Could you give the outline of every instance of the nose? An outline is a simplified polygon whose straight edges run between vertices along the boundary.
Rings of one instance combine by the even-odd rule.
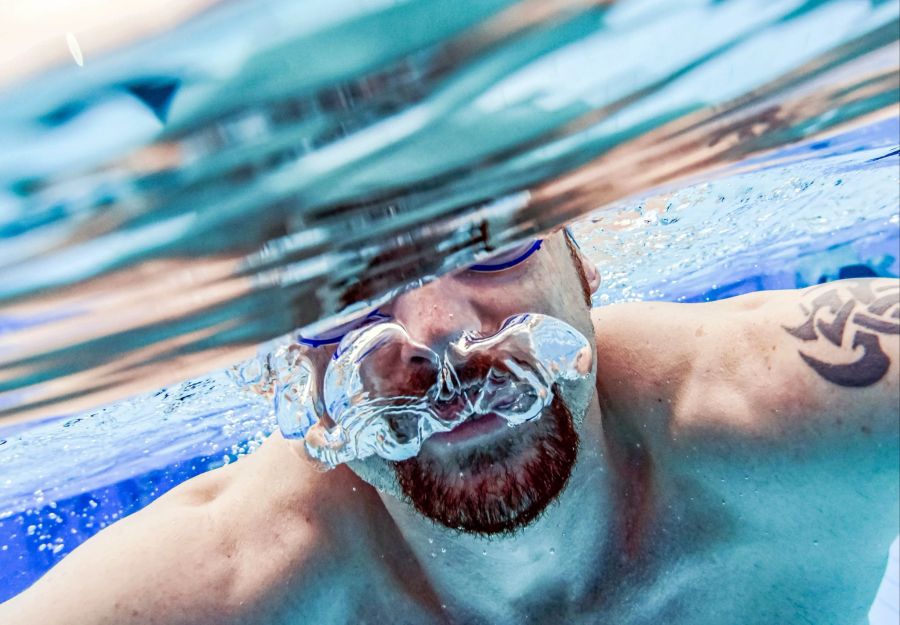
[[[450,341],[456,338],[464,331],[482,331],[483,323],[478,307],[473,301],[470,293],[447,280],[439,280],[399,296],[393,303],[391,313],[394,318],[403,325],[414,342],[421,345],[411,344],[403,355],[404,362],[424,364],[421,359],[428,357],[422,353],[424,347],[439,354],[443,353]]]
[[[442,358],[449,343],[465,331],[481,331],[482,325],[477,306],[463,289],[446,280],[429,284],[399,296],[388,305],[379,308],[405,329],[405,336],[393,335],[396,340],[379,340],[377,349],[369,352],[359,365],[368,392],[375,396],[425,395],[438,381],[443,364]]]
[[[377,357],[368,356],[363,364],[370,391],[374,396],[409,395],[424,395],[438,381],[442,366],[442,357],[449,343],[465,331],[481,331],[483,325],[477,304],[464,288],[447,279],[431,283],[399,296],[381,310],[406,329],[406,339],[379,347]]]

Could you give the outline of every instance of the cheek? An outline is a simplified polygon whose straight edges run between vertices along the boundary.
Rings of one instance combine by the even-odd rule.
[[[548,264],[534,272],[522,281],[520,292],[517,298],[523,306],[522,310],[549,315],[571,323],[581,309],[585,307],[580,288],[580,284],[569,275],[568,267],[558,267]]]
[[[348,467],[361,479],[379,491],[398,498],[402,498],[402,491],[399,486],[394,468],[390,462],[376,456],[372,456],[363,460],[356,460],[346,463]]]
[[[568,323],[584,335],[594,350],[594,329],[590,309],[586,304],[580,281],[570,263],[563,266],[550,266],[543,268],[523,291],[528,296],[524,304],[528,311],[548,315]],[[593,363],[593,353],[589,359]]]

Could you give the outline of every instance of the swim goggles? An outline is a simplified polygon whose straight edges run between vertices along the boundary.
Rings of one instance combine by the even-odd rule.
[[[311,347],[320,347],[338,344],[345,335],[354,329],[366,324],[390,318],[390,316],[382,313],[377,309],[357,315],[350,320],[326,331],[310,335],[299,335],[297,341],[301,344]],[[542,240],[538,239],[524,244],[518,245],[491,257],[480,263],[468,267],[468,271],[483,273],[493,273],[505,271],[524,262],[541,248]]]

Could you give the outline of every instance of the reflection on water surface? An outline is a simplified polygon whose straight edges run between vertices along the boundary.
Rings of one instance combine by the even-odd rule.
[[[4,79],[0,100],[0,160],[0,418],[9,423],[81,410],[199,375],[252,354],[255,345],[342,311],[362,291],[373,297],[474,261],[479,254],[650,188],[720,172],[727,165],[859,119],[890,116],[897,103],[897,3],[860,0],[551,2],[289,2],[270,0],[191,5],[184,16],[111,38],[77,32],[84,65],[33,63]],[[388,266],[374,261],[387,255],[396,260]]]

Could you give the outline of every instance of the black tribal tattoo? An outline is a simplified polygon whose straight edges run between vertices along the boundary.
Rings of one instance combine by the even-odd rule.
[[[799,306],[807,318],[804,323],[795,327],[783,326],[788,333],[803,341],[829,347],[834,355],[826,360],[813,357],[804,349],[799,349],[799,355],[819,376],[832,383],[847,387],[864,387],[874,385],[888,373],[891,362],[880,341],[885,335],[900,335],[900,282],[887,283],[880,281],[852,281],[824,285],[810,290],[803,298],[807,301]],[[818,349],[820,357],[825,350]]]

